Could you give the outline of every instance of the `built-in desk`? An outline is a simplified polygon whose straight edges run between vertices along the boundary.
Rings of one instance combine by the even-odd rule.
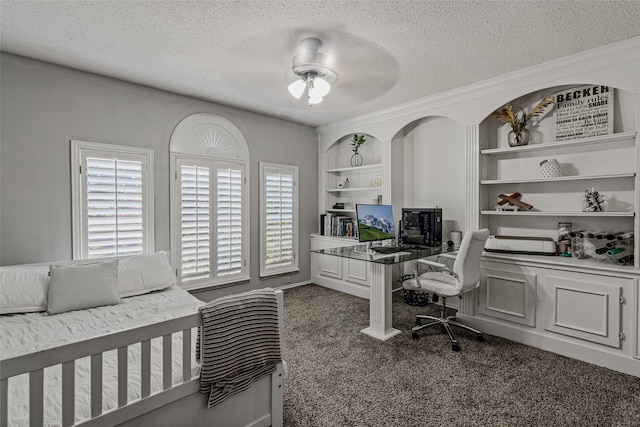
[[[400,333],[398,329],[392,327],[391,307],[392,285],[392,268],[394,264],[409,262],[421,258],[436,256],[442,253],[455,251],[454,247],[443,246],[433,247],[407,247],[394,254],[383,254],[367,251],[366,245],[353,245],[349,246],[311,250],[315,254],[337,257],[347,260],[363,261],[367,271],[366,275],[369,283],[370,317],[370,326],[361,331],[366,334],[380,340],[387,340]]]

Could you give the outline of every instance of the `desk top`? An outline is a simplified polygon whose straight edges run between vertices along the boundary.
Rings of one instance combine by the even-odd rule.
[[[333,248],[313,250],[311,252],[347,258],[354,259],[383,264],[394,264],[437,255],[444,253],[456,251],[459,247],[450,246],[422,247],[408,246],[401,251],[391,254],[381,254],[371,251],[367,251],[367,244]]]

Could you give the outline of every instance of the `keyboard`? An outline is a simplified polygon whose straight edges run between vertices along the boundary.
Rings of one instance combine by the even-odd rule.
[[[372,247],[371,250],[377,253],[384,254],[391,254],[407,250],[407,247],[397,246],[382,246],[380,247]]]

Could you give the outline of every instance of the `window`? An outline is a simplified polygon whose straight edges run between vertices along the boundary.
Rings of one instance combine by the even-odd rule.
[[[295,271],[299,268],[296,255],[298,246],[298,196],[297,189],[298,167],[292,166],[260,163],[260,181],[261,191],[260,195],[261,247],[260,255],[261,264],[260,275],[265,276]]]
[[[179,245],[178,272],[182,284],[191,287],[195,285],[225,283],[245,279],[247,275],[246,258],[248,232],[243,225],[248,223],[248,213],[244,165],[225,162],[176,157],[177,167],[176,184],[178,188],[180,205],[179,209],[180,247]]]
[[[71,145],[72,156],[73,254],[73,259],[86,259],[130,255],[154,251],[153,224],[153,150],[72,140]]]
[[[197,113],[183,119],[174,130],[170,141],[171,161],[171,174],[175,181],[171,188],[171,247],[172,259],[181,286],[188,289],[194,289],[249,280],[250,265],[249,260],[250,239],[249,214],[249,154],[246,142],[237,127],[225,118],[207,113]]]

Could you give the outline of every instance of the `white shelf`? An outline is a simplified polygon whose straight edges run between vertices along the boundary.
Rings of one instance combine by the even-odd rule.
[[[382,163],[378,163],[380,164],[375,164],[359,166],[355,167],[347,167],[341,168],[329,169],[325,172],[330,173],[356,172],[363,170],[381,169],[382,167]]]
[[[563,212],[541,211],[532,211],[528,210],[512,211],[482,210],[481,215],[515,216],[540,216],[563,217],[634,217],[635,213],[633,212],[591,212],[571,211]]]
[[[522,179],[488,180],[481,180],[479,184],[486,185],[510,184],[525,183],[540,183],[555,182],[570,181],[603,179],[624,178],[634,178],[636,174],[634,173],[625,173],[623,174],[611,174],[603,175],[581,176],[564,176],[548,178]]]
[[[480,153],[484,155],[503,155],[516,153],[542,151],[546,150],[580,146],[594,144],[618,142],[630,140],[636,137],[636,132],[624,132],[601,136],[565,141],[560,141],[522,146],[481,150]]]
[[[360,188],[352,187],[348,188],[342,188],[328,189],[325,191],[330,192],[352,192],[371,191],[382,191],[382,187],[358,187]]]
[[[354,209],[328,209],[325,211],[332,213],[354,213],[357,211]]]

